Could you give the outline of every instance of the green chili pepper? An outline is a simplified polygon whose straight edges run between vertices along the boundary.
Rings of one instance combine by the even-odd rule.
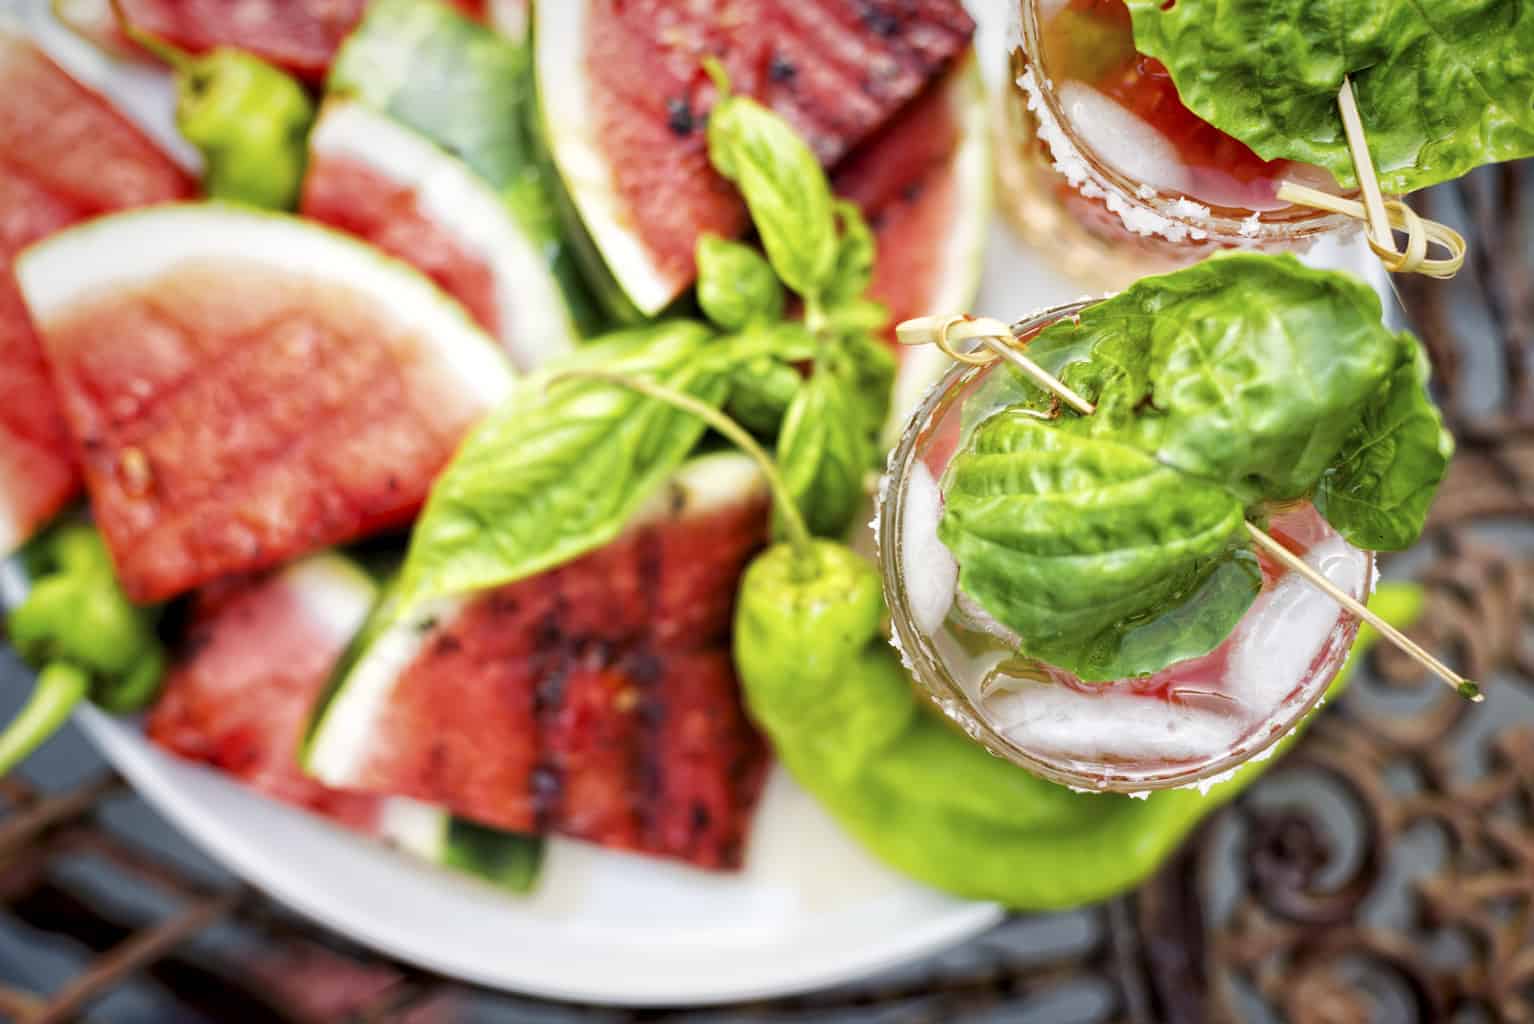
[[[181,134],[201,152],[204,160],[203,186],[208,196],[242,202],[267,209],[290,210],[296,206],[304,172],[307,152],[307,135],[315,116],[314,102],[296,79],[245,51],[221,45],[202,55],[191,55],[130,24],[114,0],[118,20],[127,36],[175,70],[178,99],[176,118]]]
[[[801,577],[785,569],[793,553],[781,545],[759,556],[742,581],[734,635],[736,665],[750,711],[791,773],[842,825],[880,858],[914,878],[950,892],[1028,910],[1062,909],[1097,901],[1136,885],[1155,870],[1198,822],[1249,784],[1269,762],[1250,763],[1205,795],[1193,790],[1161,791],[1144,798],[1074,793],[989,754],[920,701],[861,596],[879,583],[874,565],[839,546],[821,543],[816,574]],[[1381,586],[1371,605],[1388,620],[1407,622],[1420,611],[1421,593],[1415,586]],[[1348,668],[1373,639],[1372,631],[1363,631]],[[1333,693],[1345,683],[1347,667],[1333,684]]]
[[[155,630],[158,609],[133,606],[118,586],[108,551],[95,529],[74,522],[57,528],[32,545],[28,560],[36,574],[26,598],[11,611],[6,622],[8,638],[18,654],[41,670],[33,694],[20,714],[0,735],[0,774],[6,772],[58,729],[75,704],[88,697],[111,712],[124,713],[142,709],[153,699],[164,671],[165,655]]]

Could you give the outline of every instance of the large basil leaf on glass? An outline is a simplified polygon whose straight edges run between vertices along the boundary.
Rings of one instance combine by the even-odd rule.
[[[1210,652],[1229,634],[1259,591],[1260,571],[1244,544],[1244,507],[1228,490],[1167,467],[1131,445],[1060,429],[1025,409],[1007,409],[981,423],[949,466],[939,536],[960,564],[960,588],[1024,641],[1024,652],[1071,671],[1085,681],[1102,682],[1153,672],[1174,662]]]
[[[1350,437],[1364,403],[1382,386],[1397,362],[1400,342],[1382,323],[1380,302],[1371,288],[1350,276],[1307,268],[1292,257],[1239,254],[1209,260],[1173,274],[1144,279],[1127,290],[1043,331],[1028,348],[1031,356],[1100,406],[1095,416],[1079,419],[1066,410],[1061,427],[1132,444],[1166,465],[1224,486],[1248,504],[1307,495]],[[1042,409],[1048,400],[1035,388],[1031,404]]]
[[[1346,185],[1354,184],[1353,168],[1335,101],[1345,75],[1351,75],[1376,166],[1386,191],[1407,192],[1458,177],[1476,166],[1534,154],[1534,9],[1527,0],[1175,0],[1129,0],[1137,49],[1167,65],[1183,102],[1198,115],[1270,159],[1287,158],[1324,167]]]
[[[590,368],[645,378],[716,404],[724,400],[731,364],[709,329],[692,321],[668,321],[611,335],[579,349],[565,360],[521,381],[508,400],[474,430],[435,484],[413,533],[401,580],[401,615],[428,599],[491,587],[521,579],[595,549],[617,536],[644,498],[669,475],[695,445],[706,428],[700,419],[617,384],[588,380],[551,380],[564,370]]]
[[[1428,368],[1423,348],[1408,334],[1399,335],[1400,361],[1388,383],[1365,408],[1363,416],[1344,445],[1344,459],[1324,473],[1313,497],[1318,510],[1352,545],[1375,550],[1398,550],[1412,545],[1422,531],[1437,485],[1445,474],[1454,444],[1427,392]]]

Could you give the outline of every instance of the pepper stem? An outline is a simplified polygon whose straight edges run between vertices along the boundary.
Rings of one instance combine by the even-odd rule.
[[[32,694],[21,711],[0,734],[0,776],[4,776],[55,733],[78,703],[86,697],[89,689],[89,677],[85,671],[68,662],[54,661],[45,666],[39,674]]]
[[[147,51],[155,58],[170,66],[176,73],[183,73],[189,70],[193,60],[192,55],[150,32],[135,25],[131,20],[122,5],[122,0],[109,0],[112,12],[124,35],[132,42]]]
[[[647,379],[602,370],[570,370],[555,375],[549,380],[550,385],[566,380],[596,380],[624,387],[698,417],[742,450],[755,461],[767,481],[775,502],[783,518],[790,543],[802,558],[813,558],[813,540],[802,513],[783,479],[773,458],[748,431],[722,411],[691,395]]]
[[[1461,676],[1385,620],[1373,612],[1260,528],[1247,521],[1246,530],[1257,545],[1339,603],[1347,611],[1372,626],[1395,645],[1451,686],[1463,697],[1475,703],[1483,702],[1484,697],[1476,683]]]

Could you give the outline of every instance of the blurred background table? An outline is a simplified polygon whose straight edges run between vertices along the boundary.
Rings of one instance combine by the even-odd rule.
[[[248,889],[185,842],[126,789],[76,731],[68,729],[0,788],[0,1019],[33,1022],[85,1019],[127,1024],[278,1022],[538,1022],[544,1024],[783,1022],[886,1024],[935,1021],[1149,1022],[1291,1021],[1299,1023],[1534,1021],[1534,366],[1534,165],[1484,169],[1424,197],[1423,208],[1473,237],[1472,262],[1454,283],[1399,279],[1406,317],[1428,345],[1460,451],[1420,547],[1385,563],[1385,577],[1421,581],[1428,609],[1415,635],[1459,663],[1489,694],[1474,710],[1392,653],[1383,651],[1291,755],[1238,803],[1215,818],[1145,888],[1106,905],[1066,914],[1016,916],[957,949],[853,985],[774,1002],[700,1010],[638,1011],[548,1003],[469,988],[381,958],[288,914]],[[0,650],[0,720],[14,712],[27,686],[23,667]]]

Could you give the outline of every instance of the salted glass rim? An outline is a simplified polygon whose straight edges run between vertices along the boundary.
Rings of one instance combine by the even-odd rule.
[[[956,361],[923,397],[906,422],[879,489],[875,541],[882,588],[891,619],[891,639],[917,687],[950,720],[991,753],[1016,764],[1046,780],[1080,790],[1129,793],[1207,785],[1244,764],[1260,758],[1294,730],[1321,702],[1352,648],[1359,624],[1353,616],[1344,616],[1340,631],[1335,626],[1313,679],[1321,679],[1275,707],[1266,730],[1257,726],[1225,755],[1192,765],[1173,765],[1156,772],[1081,771],[1027,751],[998,732],[953,677],[931,639],[916,626],[903,575],[903,523],[907,478],[919,455],[920,445],[937,412],[958,414],[947,407],[980,378],[1003,365],[998,361],[978,366]],[[1011,324],[1015,338],[1026,340],[1056,322],[1073,317],[1104,299],[1086,298],[1044,309]],[[1375,553],[1366,550],[1365,597],[1374,589]]]
[[[1048,114],[1079,157],[1096,185],[1111,190],[1118,199],[1189,231],[1186,243],[1206,245],[1209,241],[1243,247],[1279,242],[1311,241],[1327,235],[1352,233],[1359,228],[1356,221],[1346,216],[1292,203],[1274,210],[1256,211],[1210,204],[1193,196],[1134,181],[1102,157],[1079,133],[1063,109],[1044,61],[1038,10],[1041,0],[1011,0],[1014,10],[1009,30],[1009,46],[1021,46],[1027,63],[1038,82],[1037,95],[1048,108]],[[1207,217],[1188,209],[1189,205],[1210,211]],[[1051,160],[1059,160],[1049,142],[1040,140],[1050,151]],[[1149,189],[1155,194],[1148,197],[1141,190]],[[1037,122],[1039,112],[1029,110]]]

